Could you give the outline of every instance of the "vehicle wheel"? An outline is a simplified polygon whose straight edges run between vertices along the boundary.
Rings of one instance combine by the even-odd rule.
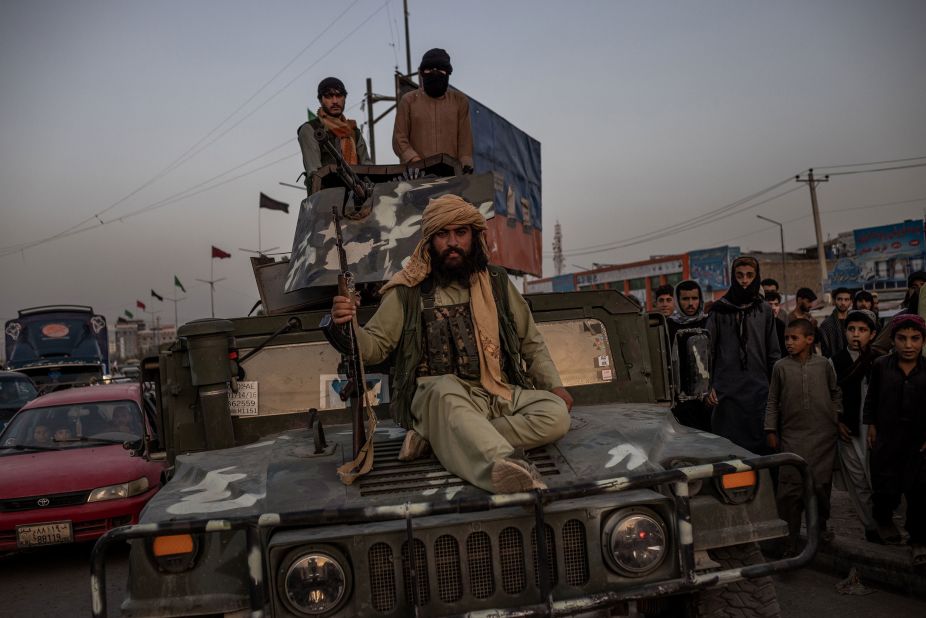
[[[693,596],[690,615],[696,618],[778,618],[780,611],[775,587],[771,576],[751,579],[746,579],[729,585],[708,589]],[[735,568],[765,562],[756,542],[723,548],[708,551],[711,558],[721,564],[724,569]]]

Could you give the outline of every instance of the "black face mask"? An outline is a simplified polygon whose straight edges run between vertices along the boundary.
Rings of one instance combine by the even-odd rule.
[[[435,72],[427,74],[422,74],[423,88],[427,95],[433,98],[437,98],[443,96],[447,90],[449,82],[449,75]]]

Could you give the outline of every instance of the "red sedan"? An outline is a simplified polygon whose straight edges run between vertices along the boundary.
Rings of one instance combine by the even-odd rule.
[[[150,453],[151,425],[138,384],[110,384],[59,391],[34,399],[15,415],[0,437],[0,552],[45,545],[94,540],[113,527],[137,523],[139,512],[160,487],[165,462],[153,460]]]

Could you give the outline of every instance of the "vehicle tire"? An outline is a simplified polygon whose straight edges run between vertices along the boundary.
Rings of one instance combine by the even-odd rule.
[[[724,586],[708,589],[693,595],[690,615],[696,618],[776,618],[780,616],[780,609],[774,584],[770,576],[751,579],[746,579]],[[723,569],[735,568],[762,563],[764,559],[756,543],[749,543],[730,547],[714,549],[708,552],[711,558],[721,564]]]

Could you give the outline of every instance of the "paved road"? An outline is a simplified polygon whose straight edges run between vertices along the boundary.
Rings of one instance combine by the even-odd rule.
[[[0,558],[0,615],[34,618],[89,617],[89,558],[91,545],[50,548],[32,553]],[[783,618],[817,618],[835,616],[840,618],[921,617],[926,615],[926,601],[881,590],[867,596],[848,596],[837,593],[834,586],[840,578],[807,569],[779,577],[776,581]],[[108,597],[111,608],[117,608],[123,591],[127,568],[127,550],[122,548],[113,552],[108,572]]]

